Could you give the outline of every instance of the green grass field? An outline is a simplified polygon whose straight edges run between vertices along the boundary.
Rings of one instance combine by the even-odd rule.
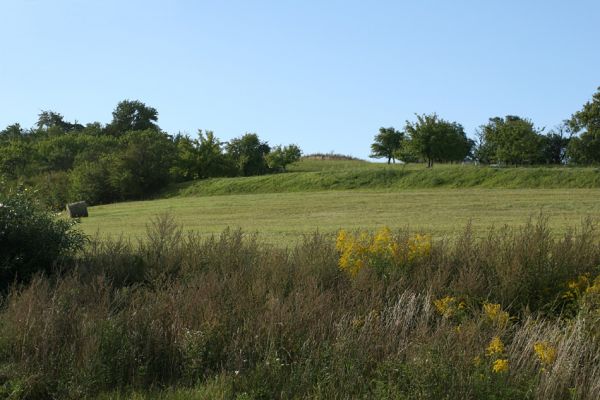
[[[550,218],[550,224],[556,233],[564,232],[566,227],[577,225],[584,216],[600,217],[600,189],[432,189],[395,192],[383,191],[338,191],[295,193],[283,193],[174,198],[140,202],[131,202],[93,207],[90,211],[90,217],[82,221],[82,228],[87,234],[142,236],[146,226],[154,215],[170,212],[184,228],[204,234],[218,233],[227,227],[240,228],[247,232],[259,232],[261,237],[269,242],[280,244],[291,244],[304,234],[318,230],[322,232],[333,232],[340,228],[355,229],[361,228],[372,229],[385,225],[395,228],[408,227],[438,235],[451,234],[461,230],[470,219],[475,229],[480,231],[490,226],[515,225],[521,224],[541,211]]]
[[[358,161],[304,160],[291,167],[289,173],[245,178],[218,178],[171,186],[160,199],[98,206],[91,208],[89,218],[83,220],[81,227],[86,233],[137,238],[142,237],[150,220],[158,214],[170,212],[185,229],[205,235],[218,234],[228,227],[240,228],[249,233],[258,232],[263,240],[280,245],[291,244],[303,235],[316,231],[332,233],[340,229],[375,229],[384,225],[394,228],[407,228],[431,233],[437,236],[453,234],[463,229],[469,221],[480,235],[490,226],[519,225],[542,212],[550,219],[550,225],[556,234],[579,224],[584,217],[600,218],[600,172],[595,168],[516,168],[496,169],[476,166],[440,165],[428,170],[419,165],[390,165]]]

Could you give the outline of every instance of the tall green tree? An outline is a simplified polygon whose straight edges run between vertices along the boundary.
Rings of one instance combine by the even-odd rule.
[[[459,161],[463,160],[470,154],[473,142],[467,138],[463,126],[456,122],[450,122],[440,118],[435,113],[427,115],[416,115],[418,121],[414,122],[406,121],[405,131],[409,136],[409,144],[413,151],[425,160],[430,168],[436,162],[440,162]]]
[[[569,121],[569,126],[577,136],[573,137],[569,145],[567,152],[568,156],[572,162],[581,164],[600,163],[600,86],[593,96],[591,101],[586,102],[581,110],[574,113]]]
[[[301,150],[296,144],[292,144],[287,146],[275,146],[265,157],[269,168],[274,171],[285,171],[287,166],[288,165],[299,160],[302,154]]]
[[[540,161],[542,150],[542,138],[539,131],[530,120],[522,118],[518,116],[507,116],[504,118],[496,117],[490,118],[488,123],[481,126],[479,132],[480,142],[480,146],[477,152],[478,159],[483,162],[513,164],[511,165],[530,164]]]
[[[83,130],[84,126],[76,122],[72,123],[65,121],[63,116],[59,113],[49,110],[43,110],[38,116],[38,120],[36,124],[37,128],[43,130],[52,130],[55,132],[64,132],[79,131]]]
[[[548,164],[562,164],[565,162],[567,150],[570,140],[568,135],[569,129],[567,124],[561,124],[545,135],[541,135],[541,147],[540,162]]]
[[[269,145],[265,142],[261,142],[257,134],[253,133],[248,133],[240,137],[232,139],[226,146],[227,154],[234,163],[239,174],[245,176],[264,174],[268,171],[268,166],[264,157],[271,151]]]
[[[156,130],[160,129],[156,123],[158,119],[158,111],[154,108],[148,106],[142,102],[137,100],[124,100],[119,102],[112,114],[113,116],[111,123],[107,125],[106,132],[114,136],[121,136],[130,131],[139,131],[151,129]]]
[[[387,128],[381,127],[378,134],[374,136],[374,141],[371,145],[371,158],[387,158],[387,163],[390,164],[392,160],[395,164],[396,159],[396,155],[401,148],[404,137],[404,133],[392,127]]]

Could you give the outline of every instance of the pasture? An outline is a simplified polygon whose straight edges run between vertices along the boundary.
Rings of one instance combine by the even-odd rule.
[[[226,228],[240,228],[245,232],[259,232],[261,240],[280,245],[290,245],[306,234],[316,231],[332,233],[341,228],[372,230],[385,225],[394,228],[409,228],[438,236],[453,235],[461,231],[470,220],[476,233],[482,234],[491,226],[520,225],[541,212],[548,217],[550,226],[555,234],[562,234],[568,227],[577,226],[585,216],[597,219],[600,215],[600,189],[440,189],[390,191],[360,190],[225,195],[198,197],[178,197],[148,201],[129,202],[91,207],[89,218],[82,219],[81,229],[90,235],[137,237],[143,236],[149,221],[158,214],[170,213],[185,230],[207,235],[220,233]]]

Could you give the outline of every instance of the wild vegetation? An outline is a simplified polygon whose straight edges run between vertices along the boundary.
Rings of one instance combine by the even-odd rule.
[[[226,143],[221,141],[210,131],[199,131],[197,140],[183,134],[171,135],[161,130],[157,124],[158,116],[157,110],[139,101],[126,100],[119,103],[113,112],[113,120],[104,126],[99,122],[84,124],[66,122],[61,114],[51,111],[44,111],[39,114],[36,128],[24,129],[18,124],[10,125],[0,132],[0,178],[4,178],[5,186],[16,186],[20,184],[35,188],[40,194],[40,198],[54,209],[61,209],[69,201],[83,200],[90,204],[100,204],[126,200],[147,198],[170,183],[175,182],[221,176],[249,176],[284,171],[287,165],[299,159],[301,152],[297,145],[271,147],[254,133],[247,133]]]
[[[454,241],[408,230],[340,231],[337,238],[313,233],[288,249],[264,245],[258,237],[230,229],[210,238],[184,234],[169,215],[163,215],[149,226],[145,240],[133,243],[125,240],[91,241],[87,247],[55,260],[52,270],[27,280],[18,280],[5,291],[0,317],[0,394],[13,399],[146,398],[264,399],[280,398],[465,399],[597,399],[600,394],[600,241],[590,220],[556,239],[543,216],[516,228],[491,229],[485,237],[476,238],[468,224]],[[15,217],[26,222],[28,213]]]

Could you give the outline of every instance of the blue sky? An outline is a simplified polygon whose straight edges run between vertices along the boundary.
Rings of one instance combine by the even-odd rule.
[[[470,136],[490,117],[511,114],[531,118],[538,126],[550,129],[582,106],[600,85],[600,1],[511,1],[324,1],[228,1],[0,0],[0,129],[16,121],[30,128],[41,110],[60,111],[68,120],[109,122],[115,105],[122,99],[138,99],[158,109],[160,126],[169,133],[186,132],[194,136],[198,128],[213,130],[222,141],[253,131],[271,144],[298,143],[306,153],[333,151],[366,158],[374,135],[380,126],[401,127],[417,113],[437,112],[443,118],[462,123]]]

